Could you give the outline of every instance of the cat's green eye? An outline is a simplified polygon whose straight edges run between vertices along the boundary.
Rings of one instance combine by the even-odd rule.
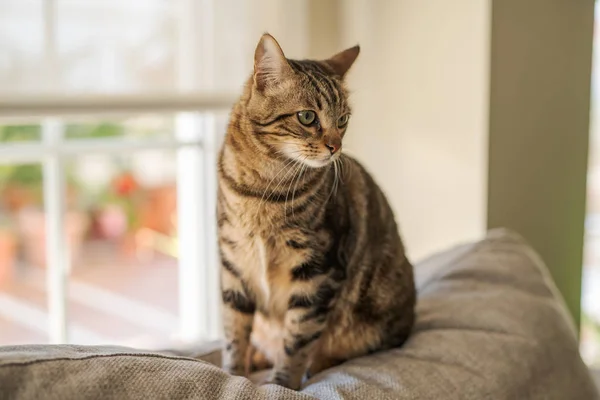
[[[316,120],[316,114],[314,111],[306,110],[305,111],[301,111],[297,113],[298,120],[304,125],[309,126],[313,124]]]
[[[345,114],[339,118],[337,122],[337,126],[338,128],[342,128],[347,125],[347,124],[349,120],[349,114]]]

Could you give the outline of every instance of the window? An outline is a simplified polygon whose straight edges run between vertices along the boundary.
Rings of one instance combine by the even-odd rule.
[[[233,96],[229,94],[240,87],[250,67],[248,53],[227,51],[259,36],[248,35],[248,13],[252,11],[247,5],[238,5],[235,12],[225,12],[233,1],[155,0],[8,0],[0,2],[0,344],[35,343],[119,344],[150,348],[163,347],[174,342],[216,338],[220,334],[215,224],[216,158]],[[227,18],[237,30],[216,26],[214,17]],[[216,71],[214,63],[228,67]]]
[[[213,284],[216,264],[210,257],[213,211],[215,145],[211,145],[211,135],[216,138],[214,120],[225,120],[224,116],[213,112],[211,116],[179,113],[159,116],[78,122],[73,119],[44,119],[35,124],[20,124],[14,121],[0,127],[0,213],[0,329],[3,343],[44,342],[51,322],[50,340],[54,342],[95,343],[116,343],[150,347],[172,342],[184,331],[194,337],[209,335],[210,316],[218,316],[215,298],[218,284]]]

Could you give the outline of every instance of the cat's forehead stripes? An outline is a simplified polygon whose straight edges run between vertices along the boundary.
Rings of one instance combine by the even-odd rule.
[[[321,63],[310,60],[297,61],[299,60],[288,60],[289,63],[293,70],[305,78],[304,81],[313,90],[309,91],[314,93],[314,100],[319,111],[325,110],[321,101],[324,100],[329,109],[334,109],[338,111],[344,110],[346,106],[346,102],[344,90],[339,80],[331,76],[331,72],[327,70]]]

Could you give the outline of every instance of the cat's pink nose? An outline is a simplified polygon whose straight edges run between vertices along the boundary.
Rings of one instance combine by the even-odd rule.
[[[335,137],[333,138],[325,141],[325,145],[330,151],[331,155],[335,154],[341,147],[341,142],[340,138]]]
[[[339,146],[335,144],[325,144],[325,146],[329,149],[331,154],[333,155],[334,154],[339,150]]]

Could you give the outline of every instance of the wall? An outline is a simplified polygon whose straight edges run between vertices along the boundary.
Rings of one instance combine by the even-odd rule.
[[[416,259],[449,245],[482,236],[486,223],[486,190],[489,35],[489,2],[479,0],[465,0],[449,2],[444,0],[416,1],[351,0],[343,2],[342,45],[348,47],[358,42],[361,46],[361,54],[350,78],[355,110],[348,135],[347,147],[370,169],[387,194],[394,208],[411,257]]]

